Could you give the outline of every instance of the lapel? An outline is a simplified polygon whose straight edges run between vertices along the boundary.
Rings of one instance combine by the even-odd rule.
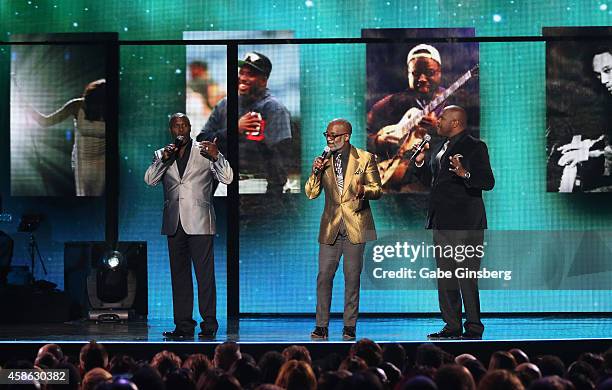
[[[347,169],[345,174],[343,192],[341,198],[343,200],[348,191],[349,186],[352,181],[354,174],[359,164],[359,156],[355,147],[351,145],[349,156],[346,169]]]

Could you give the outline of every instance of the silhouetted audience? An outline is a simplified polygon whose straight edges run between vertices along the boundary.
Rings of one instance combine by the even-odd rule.
[[[336,390],[525,390],[612,390],[612,349],[602,353],[584,352],[574,361],[567,365],[556,355],[543,355],[532,359],[522,350],[515,348],[505,351],[497,351],[491,355],[488,368],[482,364],[480,353],[462,353],[455,357],[437,345],[427,343],[419,345],[409,354],[400,343],[390,343],[383,347],[370,339],[362,339],[352,344],[348,352],[332,352],[312,362],[311,352],[306,346],[292,345],[280,351],[274,350],[253,356],[240,350],[240,346],[234,342],[225,342],[216,346],[212,361],[205,353],[196,353],[180,355],[166,350],[157,353],[149,360],[136,359],[125,352],[109,356],[104,346],[93,341],[82,346],[78,358],[78,367],[70,363],[74,358],[64,353],[58,344],[47,344],[40,348],[32,361],[22,360],[8,361],[3,368],[42,370],[52,368],[69,370],[69,384],[39,386],[35,385],[18,387],[29,388],[87,390],[109,389],[128,390]],[[463,349],[469,348],[469,344],[462,344]]]

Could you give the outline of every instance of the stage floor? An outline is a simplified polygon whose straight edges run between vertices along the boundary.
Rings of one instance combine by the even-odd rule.
[[[175,328],[170,320],[150,320],[146,322],[132,322],[124,324],[97,323],[85,321],[80,321],[58,324],[0,325],[0,344],[19,342],[43,343],[47,342],[82,343],[91,340],[116,343],[157,343],[164,342],[161,332]],[[483,319],[486,328],[482,342],[509,341],[595,340],[612,340],[612,317],[590,317],[548,316],[546,317],[492,317]],[[271,318],[244,318],[233,321],[222,321],[215,340],[203,341],[196,339],[192,342],[218,343],[229,340],[245,343],[274,344],[311,343],[310,333],[314,327],[314,318],[277,317]],[[388,342],[417,343],[428,341],[426,335],[441,328],[443,322],[436,318],[359,318],[357,330],[357,338],[369,338],[381,343]],[[331,321],[329,331],[330,336],[328,341],[315,341],[315,343],[335,343],[342,342],[342,320],[338,318]],[[451,343],[466,342],[459,340],[450,340]]]

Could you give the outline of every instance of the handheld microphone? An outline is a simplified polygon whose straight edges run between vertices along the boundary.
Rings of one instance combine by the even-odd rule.
[[[426,134],[419,145],[417,147],[413,154],[411,156],[409,160],[411,163],[422,150],[424,148],[425,144],[429,143],[431,139],[431,136],[428,134]]]
[[[169,158],[173,158],[176,154],[177,153],[179,148],[187,143],[187,137],[186,137],[182,135],[178,135],[175,139],[173,143],[173,144],[176,148],[175,152],[170,155]],[[154,152],[155,156],[158,160],[163,160],[163,157],[164,149],[160,149]]]
[[[326,146],[320,157],[322,157],[324,160],[330,157],[332,152],[329,146]],[[314,170],[314,174],[318,176],[321,170],[316,168]]]
[[[174,145],[178,148],[179,148],[187,143],[187,139],[186,137],[182,135],[178,135],[175,139],[174,141]]]

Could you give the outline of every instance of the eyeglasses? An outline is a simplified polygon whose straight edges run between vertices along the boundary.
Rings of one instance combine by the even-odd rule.
[[[332,134],[325,132],[322,133],[326,139],[330,138],[335,140],[336,138],[340,136],[350,134],[348,133]]]

